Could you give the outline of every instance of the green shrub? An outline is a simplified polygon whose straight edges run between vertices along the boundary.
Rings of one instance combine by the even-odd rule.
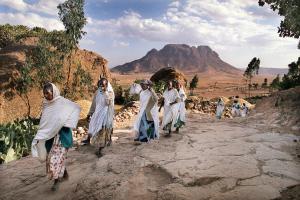
[[[153,86],[154,91],[157,93],[163,94],[165,89],[165,82],[160,80],[160,81],[154,83]]]
[[[21,120],[17,120],[12,123],[2,124],[0,124],[0,163],[6,162],[5,163],[21,158],[21,157],[29,155],[31,148],[31,143],[38,129],[38,125],[39,121],[35,119],[28,118]]]

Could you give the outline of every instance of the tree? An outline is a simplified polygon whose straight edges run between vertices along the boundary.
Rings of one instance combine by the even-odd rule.
[[[279,16],[283,16],[283,20],[281,20],[280,25],[278,28],[278,32],[280,37],[293,37],[298,39],[300,36],[300,4],[299,0],[259,0],[258,2],[260,6],[264,6],[265,4],[269,4],[271,9],[274,11],[278,11]],[[298,47],[300,50],[300,42],[299,40]]]
[[[249,85],[253,84],[251,82],[251,81],[253,77],[256,73],[257,76],[260,65],[260,59],[255,57],[250,61],[250,62],[243,75],[247,80],[248,81],[249,81],[248,89],[249,93],[249,98],[250,96],[250,89]]]
[[[76,71],[73,74],[72,86],[70,92],[71,96],[72,94],[73,99],[77,100],[76,94],[78,94],[79,93],[82,98],[84,95],[83,91],[89,90],[90,85],[91,87],[92,82],[92,78],[89,73],[85,71],[82,67],[80,63],[78,63]]]
[[[197,88],[198,82],[199,80],[197,74],[192,78],[192,79],[190,83],[190,94],[193,95],[194,89]]]
[[[59,13],[58,13],[61,21],[62,21],[65,27],[66,42],[64,47],[63,47],[65,51],[67,59],[69,62],[67,77],[67,80],[65,85],[64,94],[66,96],[69,91],[69,85],[71,72],[72,58],[72,54],[76,52],[79,41],[79,40],[87,33],[82,30],[85,25],[87,21],[84,15],[84,0],[68,0],[58,5]]]
[[[254,83],[252,84],[254,89],[257,90],[258,88],[259,83],[258,85],[258,83]]]
[[[263,85],[260,87],[265,88],[268,86],[268,80],[269,79],[265,78],[263,83],[261,84]]]
[[[280,84],[280,88],[283,89],[287,89],[300,85],[300,56],[296,62],[293,62],[288,65],[289,69],[288,73],[283,76],[282,81]]]
[[[20,71],[19,69],[19,74],[15,75],[12,79],[10,83],[15,94],[17,94],[25,103],[27,107],[27,117],[29,117],[31,113],[31,108],[29,100],[28,94],[31,90],[34,85],[34,80],[32,76],[32,69],[33,69],[32,65],[32,61],[28,59],[25,64],[25,65],[21,67]]]
[[[61,83],[64,79],[63,65],[64,61],[63,57],[64,53],[59,49],[57,45],[61,45],[61,37],[63,37],[62,31],[60,36],[57,32],[50,32],[40,37],[39,41],[37,45],[29,56],[30,56],[34,63],[35,73],[35,82],[41,89],[45,83],[49,81],[55,83]]]
[[[275,77],[277,78],[274,78],[270,85],[271,88],[275,89],[279,89],[280,85],[280,78],[279,74]]]

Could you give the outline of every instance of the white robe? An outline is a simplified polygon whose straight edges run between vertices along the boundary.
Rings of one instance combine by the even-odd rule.
[[[221,118],[223,112],[225,107],[223,100],[219,101],[218,101],[217,105],[216,114],[217,117]]]
[[[88,133],[94,136],[104,127],[107,128],[113,128],[113,124],[114,106],[114,93],[112,89],[113,88],[108,88],[109,90],[105,92],[103,92],[98,89],[93,100],[93,104],[95,104],[95,110],[92,115],[89,125]]]
[[[179,93],[180,101],[178,104],[179,113],[179,117],[181,121],[186,122],[185,118],[186,110],[185,105],[186,95],[183,88],[181,87],[178,93]]]
[[[248,113],[248,107],[244,106],[242,106],[241,109],[240,113],[242,117],[246,117],[246,116]]]
[[[73,102],[67,99],[60,96],[58,88],[52,83],[53,91],[53,99],[50,101],[44,99],[41,119],[39,125],[39,129],[33,140],[31,149],[33,157],[38,157],[41,161],[45,161],[47,152],[45,146],[45,141],[50,139],[56,136],[62,127],[76,128],[80,113],[80,106]]]
[[[175,127],[174,126],[177,121],[179,115],[178,104],[179,103],[176,103],[172,105],[169,104],[173,102],[174,102],[179,99],[180,99],[178,91],[174,88],[170,90],[167,89],[163,94],[164,100],[164,113],[162,123],[162,127],[164,127],[168,124],[172,122],[171,126],[171,130],[172,132]]]
[[[145,111],[150,98],[152,98],[152,95],[150,91],[148,90],[142,90],[140,93],[140,109],[135,122],[133,126],[133,130],[138,136],[141,120],[143,115]],[[158,106],[156,102],[155,104],[150,111],[153,119],[155,131],[154,132],[157,137],[158,140],[159,136],[159,117]]]
[[[231,113],[233,117],[237,117],[240,116],[240,107],[239,103],[233,103]]]

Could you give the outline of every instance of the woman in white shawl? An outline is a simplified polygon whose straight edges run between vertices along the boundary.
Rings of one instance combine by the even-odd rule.
[[[111,137],[113,130],[114,103],[114,94],[113,89],[106,78],[101,78],[98,82],[98,88],[92,102],[88,116],[87,115],[88,120],[90,119],[88,134],[87,140],[81,141],[85,144],[91,143],[99,147],[96,153],[100,158],[102,155],[101,151],[105,146],[109,146],[111,143]]]
[[[152,83],[148,80],[144,80],[140,83],[141,85],[142,90],[140,93],[140,109],[136,120],[133,126],[133,129],[136,134],[136,139],[135,137],[134,141],[146,142],[148,142],[152,139],[158,139],[159,137],[159,116],[157,102],[158,102],[158,98],[155,92],[151,87]]]
[[[223,98],[219,98],[218,102],[217,102],[216,117],[217,119],[221,119],[223,112],[225,107],[224,102],[222,99]]]
[[[246,117],[247,113],[248,115],[249,109],[244,102],[243,105],[241,107],[241,111],[240,112],[242,117]]]
[[[176,105],[180,100],[179,94],[177,90],[173,87],[173,80],[172,82],[171,80],[167,82],[167,88],[163,94],[163,99],[164,113],[162,123],[163,130],[167,131],[166,132],[166,136],[170,136],[171,132],[176,128],[175,126],[176,120],[177,122],[179,112],[178,111],[178,105]],[[160,108],[161,109],[162,105]]]
[[[175,104],[178,106],[178,112],[179,112],[177,121],[174,126],[176,127],[176,132],[179,132],[179,128],[180,128],[184,125],[185,125],[186,120],[185,119],[186,110],[185,105],[186,95],[184,90],[181,84],[176,80],[175,79],[174,83],[179,95],[180,99],[179,98],[179,103]]]
[[[233,117],[239,117],[240,115],[240,105],[238,101],[238,99],[235,99],[232,105],[231,113]]]
[[[42,111],[42,115],[40,120],[39,129],[36,135],[33,140],[32,145],[32,153],[33,157],[39,157],[41,161],[46,161],[46,165],[47,173],[50,179],[54,179],[54,185],[52,186],[52,190],[56,190],[58,186],[59,180],[63,178],[68,178],[68,175],[65,164],[67,151],[71,147],[73,143],[72,132],[71,128],[76,128],[79,117],[80,111],[80,107],[75,103],[71,101],[60,96],[60,93],[58,89],[53,83],[48,83],[44,85],[43,91],[45,99],[44,99]]]

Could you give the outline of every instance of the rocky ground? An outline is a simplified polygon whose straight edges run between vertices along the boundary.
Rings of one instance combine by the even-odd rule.
[[[132,142],[133,136],[129,129],[119,129],[115,130],[114,136],[118,138],[111,147],[106,148],[103,157],[97,158],[94,154],[95,149],[91,146],[81,146],[70,151],[68,158],[69,180],[61,183],[59,191],[55,192],[49,191],[52,183],[45,177],[45,166],[35,159],[28,157],[0,166],[0,199],[6,200],[13,199],[56,199],[138,199],[148,200],[153,199],[171,200],[188,199],[208,199],[212,200],[221,199],[250,199],[257,200],[282,198],[281,194],[288,199],[299,199],[300,173],[299,152],[300,140],[299,136],[294,135],[269,129],[267,124],[262,124],[256,121],[250,123],[249,119],[227,119],[217,120],[206,115],[198,114],[189,114],[187,125],[179,134],[174,134],[168,138],[163,137],[158,141],[153,141],[147,144],[136,144]]]

